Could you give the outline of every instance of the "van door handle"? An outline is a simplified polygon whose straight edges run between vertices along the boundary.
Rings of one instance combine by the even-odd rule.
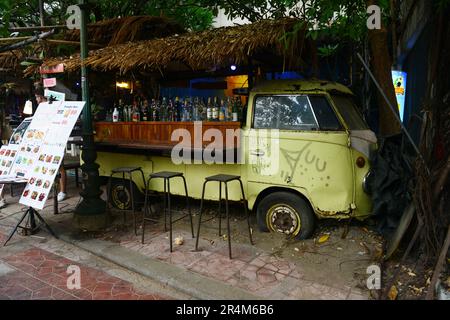
[[[265,154],[265,152],[260,150],[253,150],[255,151],[251,151],[250,154],[256,156],[264,156]]]

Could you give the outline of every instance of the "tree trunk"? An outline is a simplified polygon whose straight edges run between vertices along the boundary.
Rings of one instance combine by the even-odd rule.
[[[371,63],[373,72],[376,79],[386,95],[388,99],[398,114],[397,103],[391,73],[392,60],[388,50],[387,30],[382,25],[382,28],[378,30],[377,29],[369,30],[368,34],[368,38],[371,51]],[[379,117],[379,132],[381,136],[387,136],[400,133],[401,127],[393,113],[380,93],[377,93],[377,97]],[[378,0],[367,0],[367,6],[377,4]]]

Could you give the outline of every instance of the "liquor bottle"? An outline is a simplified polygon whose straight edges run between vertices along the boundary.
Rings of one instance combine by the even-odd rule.
[[[167,121],[167,108],[168,108],[166,99],[164,96],[160,105],[160,113],[161,121]]]
[[[229,96],[227,99],[226,105],[227,107],[226,121],[232,121],[232,116],[233,110],[232,112],[233,106],[232,101]]]
[[[112,119],[113,122],[118,122],[119,120],[119,112],[117,107],[115,107],[113,112]]]
[[[200,120],[199,109],[199,104],[198,97],[195,97],[193,101],[192,108],[192,121],[198,121]]]
[[[180,103],[180,121],[184,122],[187,121],[186,104],[186,98],[183,103]]]
[[[111,110],[107,110],[105,120],[107,122],[112,122],[112,114]]]
[[[181,116],[180,114],[180,118],[178,118],[177,111],[177,109],[175,107],[174,101],[172,101],[172,106],[171,117],[171,121],[177,121],[181,120]],[[181,103],[180,104],[181,106]]]
[[[152,102],[150,107],[151,113],[151,121],[158,121],[158,116],[157,112],[158,110],[158,106],[155,99],[152,99]]]
[[[131,122],[133,117],[133,107],[130,105],[128,105],[127,108],[127,120],[125,121]]]
[[[134,107],[133,105],[132,112],[132,122],[139,122],[139,112],[136,105]]]
[[[184,110],[185,108],[185,121],[192,121],[192,117],[193,109],[191,98],[186,98],[185,101]]]
[[[124,106],[123,109],[122,116],[121,118],[119,114],[119,116],[120,120],[118,121],[122,121],[127,122],[128,120],[129,111],[128,110],[128,106]]]
[[[145,99],[141,108],[142,118],[141,116],[142,121],[150,121],[149,110],[149,104],[147,99]]]
[[[176,121],[186,121],[184,120],[183,119],[182,104],[178,96],[175,99],[175,111],[174,109],[176,116]]]
[[[219,117],[219,121],[225,121],[225,111],[224,100],[222,99],[220,104]]]
[[[212,121],[213,117],[213,107],[211,102],[211,98],[209,96],[207,104],[207,121]]]
[[[119,99],[118,108],[117,106],[118,112],[118,121],[125,121],[124,118],[124,107],[123,103],[121,99]]]
[[[219,106],[217,97],[214,97],[214,101],[212,115],[212,121],[218,121],[219,119]]]
[[[205,99],[203,98],[202,97],[200,101],[201,107],[201,120],[203,121],[207,121],[207,104]]]
[[[233,102],[232,117],[232,121],[236,121],[235,122],[239,120],[238,115],[238,98],[236,98]]]

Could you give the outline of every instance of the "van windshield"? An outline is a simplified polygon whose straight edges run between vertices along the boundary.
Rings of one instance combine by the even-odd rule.
[[[351,130],[367,130],[368,126],[363,119],[357,107],[350,96],[340,95],[332,95],[332,98],[336,107],[346,123],[350,131]]]

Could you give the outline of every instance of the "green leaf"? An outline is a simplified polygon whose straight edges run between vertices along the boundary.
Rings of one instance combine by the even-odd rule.
[[[33,65],[37,65],[37,64],[36,62],[26,61],[21,61],[20,64],[21,66],[25,66],[27,67]]]

